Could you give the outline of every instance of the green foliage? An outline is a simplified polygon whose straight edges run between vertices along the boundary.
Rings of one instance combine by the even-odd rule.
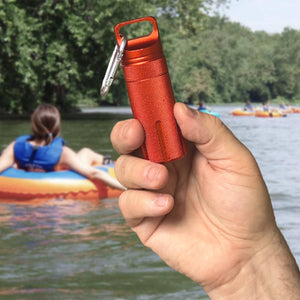
[[[148,0],[100,0],[30,0],[26,1],[8,0],[0,0],[0,110],[20,113],[32,110],[39,102],[50,102],[66,110],[83,103],[109,103],[115,105],[128,104],[127,94],[122,73],[120,69],[108,95],[104,98],[100,97],[99,88],[115,43],[113,28],[117,23],[144,16],[152,15],[157,18],[164,50],[167,61],[176,99],[196,104],[200,99],[210,102],[262,101],[266,99],[284,97],[291,100],[300,98],[300,31],[286,29],[282,34],[270,35],[264,32],[253,32],[237,23],[231,23],[221,17],[208,17],[208,13],[217,5],[229,4],[230,0]],[[133,37],[142,35],[146,28],[131,27]]]
[[[274,92],[275,96],[282,96],[288,99],[292,100],[300,97],[300,31],[298,31],[286,28],[279,38],[278,36],[278,42],[275,48],[274,55],[274,62],[276,69],[276,77],[274,87]]]
[[[93,0],[66,0],[62,1],[50,0],[39,1],[35,0],[28,1],[0,0],[0,39],[1,43],[0,56],[0,66],[1,70],[0,81],[0,107],[5,111],[21,112],[30,110],[39,102],[51,102],[64,109],[68,109],[82,99],[90,98],[95,100],[99,99],[99,81],[104,75],[110,53],[114,46],[113,26],[128,16],[135,18],[155,11],[155,7],[140,0],[117,1],[103,0],[99,1]],[[115,94],[119,96],[120,90]],[[110,100],[114,99],[113,93]],[[126,92],[123,86],[123,94]]]
[[[200,99],[208,102],[217,103],[239,102],[249,100],[256,102],[260,102],[265,100],[282,96],[289,100],[299,99],[300,65],[300,31],[286,29],[282,34],[270,35],[264,32],[253,32],[237,23],[230,23],[225,18],[214,17],[206,20],[204,29],[192,35],[182,39],[177,39],[173,36],[175,46],[168,57],[168,61],[176,98],[191,103],[197,103]]]
[[[0,0],[0,39],[1,43],[0,56],[0,107],[4,110],[11,112],[17,112],[30,111],[38,102],[51,102],[63,109],[67,109],[81,101],[89,99],[99,100],[100,79],[103,78],[115,41],[113,30],[115,24],[127,20],[149,15],[157,16],[162,21],[162,30],[167,40],[168,25],[173,24],[177,28],[181,36],[187,36],[191,32],[195,32],[203,25],[205,7],[213,2],[225,2],[225,0],[220,1],[202,0],[162,1],[152,0],[148,1],[138,0],[98,0],[30,0],[26,1],[8,0]],[[121,72],[119,72],[109,95],[104,99],[100,99],[115,104],[127,104],[126,91]]]

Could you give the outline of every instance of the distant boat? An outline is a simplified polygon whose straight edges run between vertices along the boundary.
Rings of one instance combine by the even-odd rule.
[[[220,118],[220,114],[217,112],[212,111],[207,109],[197,109],[201,112],[202,112],[216,116],[216,117]]]

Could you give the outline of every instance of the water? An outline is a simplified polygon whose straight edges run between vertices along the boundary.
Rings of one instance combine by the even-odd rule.
[[[126,225],[118,208],[117,199],[105,199],[100,201],[53,200],[34,205],[10,203],[0,203],[0,299],[168,299],[208,299],[205,293],[193,282],[169,268],[151,251],[142,246],[135,235]],[[277,221],[299,265],[300,262],[300,240],[299,225],[300,205],[299,201],[300,189],[300,159],[299,155],[300,139],[300,114],[276,119],[262,119],[250,117],[233,117],[229,113],[232,108],[220,106],[215,108],[221,115],[222,119],[226,124],[254,154],[259,164],[271,195]],[[109,114],[116,108],[106,110],[104,114],[96,114],[89,111],[84,116],[63,116],[63,136],[71,147],[77,150],[85,146],[117,158],[109,140],[110,131],[116,121],[128,117],[131,111],[127,109],[120,109],[117,114]],[[28,119],[2,119],[0,125],[1,149],[17,135],[27,133],[30,127]]]

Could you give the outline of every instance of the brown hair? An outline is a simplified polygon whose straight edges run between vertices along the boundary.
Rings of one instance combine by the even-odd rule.
[[[51,143],[54,138],[60,134],[61,125],[61,121],[60,114],[57,108],[50,104],[41,104],[36,108],[31,117],[31,125],[34,136],[34,139],[43,140],[48,144]]]

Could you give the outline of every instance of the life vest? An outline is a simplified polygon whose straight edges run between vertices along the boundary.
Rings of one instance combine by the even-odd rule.
[[[14,148],[14,152],[15,158],[19,168],[26,170],[35,171],[40,171],[44,172],[53,171],[55,166],[59,162],[63,148],[65,142],[63,138],[59,137],[54,138],[50,144],[43,146],[35,146],[31,144],[27,141],[33,138],[29,135],[24,135],[19,137],[15,141]]]

